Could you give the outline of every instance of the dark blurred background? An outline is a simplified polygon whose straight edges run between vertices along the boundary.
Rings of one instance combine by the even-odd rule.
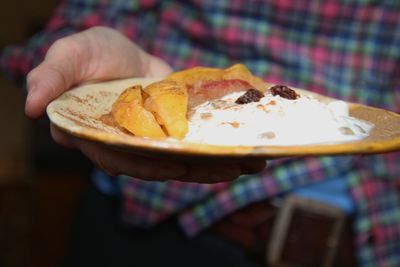
[[[47,118],[37,121],[33,121],[26,118],[23,111],[25,94],[22,89],[6,79],[0,74],[0,212],[0,267],[37,266],[60,266],[66,250],[71,222],[80,192],[88,180],[90,169],[90,164],[80,153],[62,148],[53,143],[49,135]],[[0,49],[12,44],[21,44],[44,26],[59,1],[53,0],[29,1],[16,0],[12,1],[1,1],[0,8]]]

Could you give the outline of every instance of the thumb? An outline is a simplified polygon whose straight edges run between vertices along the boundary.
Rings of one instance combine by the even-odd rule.
[[[40,116],[44,113],[46,107],[49,102],[59,96],[62,92],[66,90],[69,86],[67,79],[61,70],[54,67],[50,66],[46,63],[42,63],[28,75],[27,86],[28,84],[28,95],[26,100],[25,111],[26,115],[32,118],[36,118]]]
[[[79,58],[82,53],[77,53],[77,49],[76,49],[65,41],[56,41],[50,48],[43,62],[30,72],[27,77],[27,83],[28,93],[26,101],[25,110],[26,115],[32,118],[37,118],[43,114],[47,105],[54,99],[60,95],[78,81],[78,76],[85,66],[77,64],[80,62],[86,62],[85,59]]]
[[[154,56],[149,55],[128,39],[117,31],[103,27],[95,27],[85,31],[60,39],[53,44],[47,52],[45,60],[28,74],[27,80],[28,94],[25,111],[29,117],[36,118],[43,114],[47,105],[54,99],[74,85],[88,81],[94,81],[135,76],[162,76],[171,72],[171,68],[162,60]]]

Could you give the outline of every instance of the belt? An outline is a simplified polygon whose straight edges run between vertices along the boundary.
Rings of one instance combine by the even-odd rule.
[[[257,260],[265,262],[269,266],[298,266],[307,267],[356,266],[354,242],[354,235],[352,231],[351,219],[339,209],[330,205],[302,198],[291,194],[279,205],[270,201],[264,201],[253,204],[235,212],[224,218],[211,227],[210,232],[232,243],[246,251]]]

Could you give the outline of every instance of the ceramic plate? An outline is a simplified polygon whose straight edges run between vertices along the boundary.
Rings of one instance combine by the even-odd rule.
[[[84,85],[68,91],[48,105],[47,113],[51,121],[61,129],[74,136],[132,152],[157,157],[162,156],[199,159],[203,158],[236,159],[247,157],[270,158],[315,155],[364,154],[381,153],[400,150],[400,115],[392,112],[367,106],[350,103],[350,114],[357,118],[371,122],[375,125],[369,137],[358,141],[338,143],[331,143],[312,145],[290,146],[221,146],[191,143],[172,140],[158,140],[147,138],[136,137],[115,127],[107,114],[110,112],[112,104],[122,91],[129,86],[137,84],[146,85],[155,81],[154,79],[132,78]],[[312,94],[322,101],[332,101],[332,99],[303,90],[297,89],[302,94]]]

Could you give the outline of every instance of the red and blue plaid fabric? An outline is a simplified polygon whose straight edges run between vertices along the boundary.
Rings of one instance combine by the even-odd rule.
[[[198,65],[225,67],[237,62],[243,63],[267,81],[281,83],[303,88],[349,101],[362,103],[400,112],[400,1],[346,0],[307,1],[271,0],[190,0],[186,1],[154,0],[69,0],[61,3],[45,29],[22,46],[12,46],[4,50],[0,58],[1,69],[15,79],[23,81],[27,72],[42,60],[49,46],[58,38],[97,25],[105,25],[117,29],[150,52],[165,59],[177,70]],[[261,174],[241,177],[234,182],[211,185],[192,184],[174,181],[164,182],[148,182],[122,176],[119,181],[125,200],[123,215],[126,221],[149,227],[172,215],[176,215],[185,232],[191,237],[224,216],[251,203],[286,192],[308,184],[340,176],[346,179],[356,205],[354,229],[356,233],[357,257],[360,266],[400,266],[400,200],[393,184],[398,183],[400,173],[400,153],[391,153],[383,155],[332,157],[311,157],[270,161],[268,168]]]

